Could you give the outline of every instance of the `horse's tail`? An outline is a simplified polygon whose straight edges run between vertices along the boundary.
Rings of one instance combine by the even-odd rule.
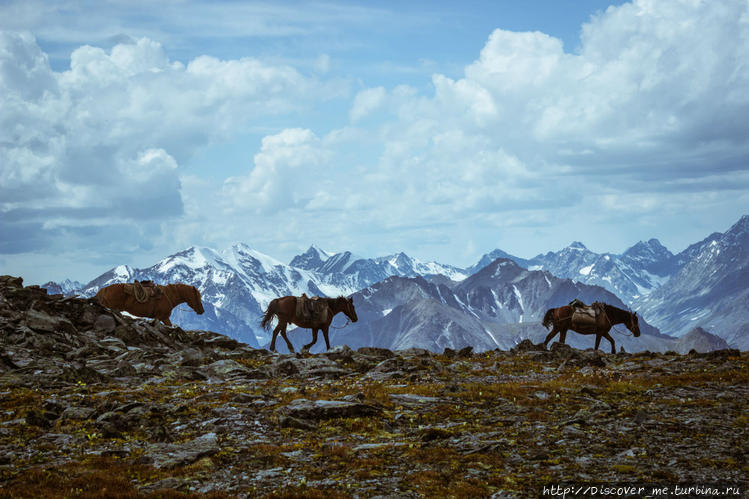
[[[544,316],[542,323],[543,326],[548,329],[552,324],[553,322],[553,316],[554,310],[553,308],[548,310],[547,311]]]
[[[260,325],[263,329],[268,330],[270,329],[271,321],[275,315],[276,317],[277,315],[278,299],[273,299],[270,303],[265,313]]]

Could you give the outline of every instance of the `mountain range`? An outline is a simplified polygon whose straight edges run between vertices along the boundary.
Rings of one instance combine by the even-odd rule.
[[[118,282],[149,279],[159,283],[184,282],[197,286],[202,294],[206,313],[198,317],[186,305],[174,310],[172,320],[184,327],[217,331],[254,346],[268,345],[269,336],[258,324],[265,308],[273,297],[292,295],[354,296],[360,321],[331,334],[332,343],[346,343],[350,346],[380,346],[393,349],[419,347],[435,350],[473,345],[476,350],[510,347],[525,337],[541,342],[547,333],[540,325],[540,318],[547,308],[562,305],[576,298],[586,301],[598,300],[641,312],[644,335],[637,339],[617,334],[615,340],[629,351],[648,349],[658,352],[676,348],[675,339],[701,326],[738,348],[749,348],[749,287],[747,281],[749,245],[749,216],[744,216],[725,233],[715,233],[675,255],[655,239],[638,243],[621,254],[593,252],[577,241],[557,252],[549,252],[530,259],[519,258],[498,249],[484,255],[477,264],[466,269],[434,262],[422,262],[403,253],[374,258],[359,257],[347,251],[333,254],[313,246],[286,264],[240,243],[221,251],[198,247],[191,247],[142,270],[120,265],[84,285],[69,281],[44,284],[50,292],[93,296],[101,287]],[[592,346],[593,338],[570,334],[567,342],[584,348]],[[337,318],[333,327],[340,327],[341,318]]]

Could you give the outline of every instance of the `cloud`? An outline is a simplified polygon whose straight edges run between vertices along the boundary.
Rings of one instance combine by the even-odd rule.
[[[326,162],[328,154],[315,134],[309,130],[296,128],[284,130],[277,134],[263,137],[260,152],[255,155],[253,168],[248,175],[227,178],[223,186],[225,208],[230,212],[249,209],[261,214],[269,214],[291,208],[303,208],[309,204],[319,208],[323,195],[319,192],[328,182],[325,169],[320,167]]]
[[[354,122],[358,121],[370,114],[383,104],[387,95],[385,89],[382,87],[377,87],[360,91],[355,97],[350,112],[350,119]]]
[[[745,168],[749,142],[749,66],[741,62],[749,59],[749,4],[741,1],[723,2],[718,9],[708,2],[685,1],[655,2],[643,0],[608,9],[584,26],[579,54],[564,53],[561,41],[540,32],[518,33],[497,29],[490,35],[477,60],[465,67],[464,77],[456,80],[440,75],[433,76],[434,96],[407,103],[409,108],[398,113],[400,121],[389,125],[385,150],[415,151],[398,159],[400,165],[428,165],[431,170],[471,171],[481,167],[481,159],[499,150],[516,159],[515,173],[504,174],[501,160],[494,164],[496,187],[500,193],[506,182],[518,179],[517,172],[538,179],[538,188],[546,188],[550,180],[557,184],[567,178],[594,190],[619,178],[641,179],[640,188],[659,176],[670,179],[680,175],[708,179],[721,172],[727,176]],[[458,141],[470,146],[462,155],[447,155],[436,138],[447,135],[459,136]],[[473,187],[480,191],[493,183],[489,176],[477,176]],[[419,138],[412,135],[418,129],[425,131]],[[463,193],[469,199],[472,192],[466,187]]]
[[[111,225],[130,226],[176,220],[184,213],[179,166],[200,148],[232,136],[262,117],[277,116],[303,106],[329,90],[290,67],[268,65],[251,58],[223,61],[207,56],[196,57],[186,65],[168,60],[160,43],[144,38],[118,44],[109,51],[90,46],[82,46],[71,53],[69,71],[57,72],[50,68],[48,58],[29,33],[0,32],[0,125],[0,175],[0,207],[4,220],[14,220],[5,227],[5,235],[52,247],[66,237],[78,238],[84,225],[103,235]],[[29,239],[30,226],[46,234]],[[49,210],[55,210],[54,224],[50,222]],[[132,235],[133,230],[122,230],[123,237]]]
[[[718,9],[708,2],[691,1],[655,2],[644,0],[607,9],[584,26],[579,51],[567,54],[560,40],[540,32],[517,33],[499,29],[492,32],[476,60],[466,66],[461,79],[434,74],[432,96],[408,92],[395,99],[395,90],[373,87],[357,93],[349,112],[352,125],[381,144],[381,152],[361,168],[363,182],[343,202],[366,227],[409,242],[409,247],[420,247],[425,232],[411,229],[416,226],[442,227],[446,232],[470,219],[473,241],[493,240],[492,234],[504,229],[514,233],[519,219],[553,227],[561,217],[573,219],[588,216],[591,238],[603,228],[622,223],[622,212],[630,215],[623,229],[632,239],[639,235],[632,223],[707,210],[733,203],[738,217],[742,209],[735,201],[715,199],[714,190],[746,191],[749,185],[745,171],[749,153],[749,68],[743,61],[749,60],[749,4],[743,1],[723,2]]]
[[[749,5],[746,1],[636,0],[596,14],[582,28],[579,49],[566,53],[560,40],[543,33],[495,29],[461,74],[432,74],[430,88],[366,81],[347,107],[325,106],[325,119],[300,112],[337,92],[329,56],[311,57],[304,63],[314,77],[294,67],[247,57],[224,60],[203,54],[181,62],[171,61],[155,38],[119,36],[111,49],[83,45],[72,52],[69,71],[55,72],[30,34],[0,34],[0,205],[5,230],[19,238],[8,251],[39,244],[51,247],[69,237],[93,245],[96,231],[118,226],[120,233],[157,245],[171,238],[190,244],[217,244],[244,239],[275,255],[275,248],[304,249],[311,242],[372,255],[395,250],[413,250],[417,256],[465,259],[466,247],[479,253],[501,244],[523,256],[577,239],[595,239],[617,227],[615,244],[627,245],[640,238],[684,239],[678,218],[705,219],[704,213],[743,214],[749,190],[749,64]],[[183,165],[203,147],[244,134],[249,128],[268,130],[244,170],[218,180],[206,172],[183,172]],[[309,27],[297,21],[279,28],[305,31]],[[330,47],[315,47],[314,54],[326,53]],[[208,20],[199,29],[210,31]]]

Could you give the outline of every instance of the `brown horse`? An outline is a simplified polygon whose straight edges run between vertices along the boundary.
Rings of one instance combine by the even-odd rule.
[[[292,323],[302,328],[308,328],[312,330],[312,342],[304,346],[303,350],[307,350],[316,343],[318,336],[318,330],[322,330],[327,349],[330,350],[328,331],[334,316],[342,311],[352,322],[357,322],[358,318],[353,303],[353,299],[340,296],[336,298],[318,298],[327,304],[329,311],[325,320],[307,319],[296,315],[297,296],[286,296],[274,299],[270,303],[261,322],[261,326],[268,331],[273,316],[278,317],[278,325],[274,328],[270,347],[270,351],[276,351],[275,344],[279,332],[286,342],[290,352],[295,352],[294,348],[287,336],[286,331],[288,324]]]
[[[545,313],[542,324],[547,329],[550,325],[554,325],[544,342],[544,348],[558,332],[560,336],[560,343],[565,344],[567,330],[570,329],[581,334],[596,334],[595,348],[597,351],[603,336],[611,343],[611,353],[616,353],[614,340],[609,334],[610,329],[617,324],[624,324],[633,334],[635,338],[640,336],[639,322],[636,312],[632,312],[615,307],[605,303],[600,303],[602,313],[598,314],[595,325],[574,321],[573,316],[573,309],[570,305],[550,309]]]
[[[130,313],[137,316],[160,319],[164,324],[171,326],[170,316],[173,308],[178,305],[185,302],[198,314],[203,314],[204,310],[199,290],[193,286],[182,284],[157,285],[160,293],[144,302],[139,302],[133,294],[126,293],[125,288],[128,285],[119,283],[111,285],[101,289],[96,295],[96,299],[104,306],[113,309]]]

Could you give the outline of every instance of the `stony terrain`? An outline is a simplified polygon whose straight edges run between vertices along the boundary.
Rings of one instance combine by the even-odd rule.
[[[603,354],[554,344],[549,351],[525,341],[512,350],[474,354],[470,348],[436,354],[417,349],[392,352],[385,349],[340,347],[318,355],[280,355],[250,348],[217,333],[184,330],[111,312],[93,301],[48,294],[38,287],[23,287],[21,279],[3,276],[0,285],[0,497],[180,497],[186,495],[213,497],[538,497],[544,488],[564,483],[627,484],[727,483],[746,487],[748,439],[749,353],[730,350],[682,355],[674,353]]]

